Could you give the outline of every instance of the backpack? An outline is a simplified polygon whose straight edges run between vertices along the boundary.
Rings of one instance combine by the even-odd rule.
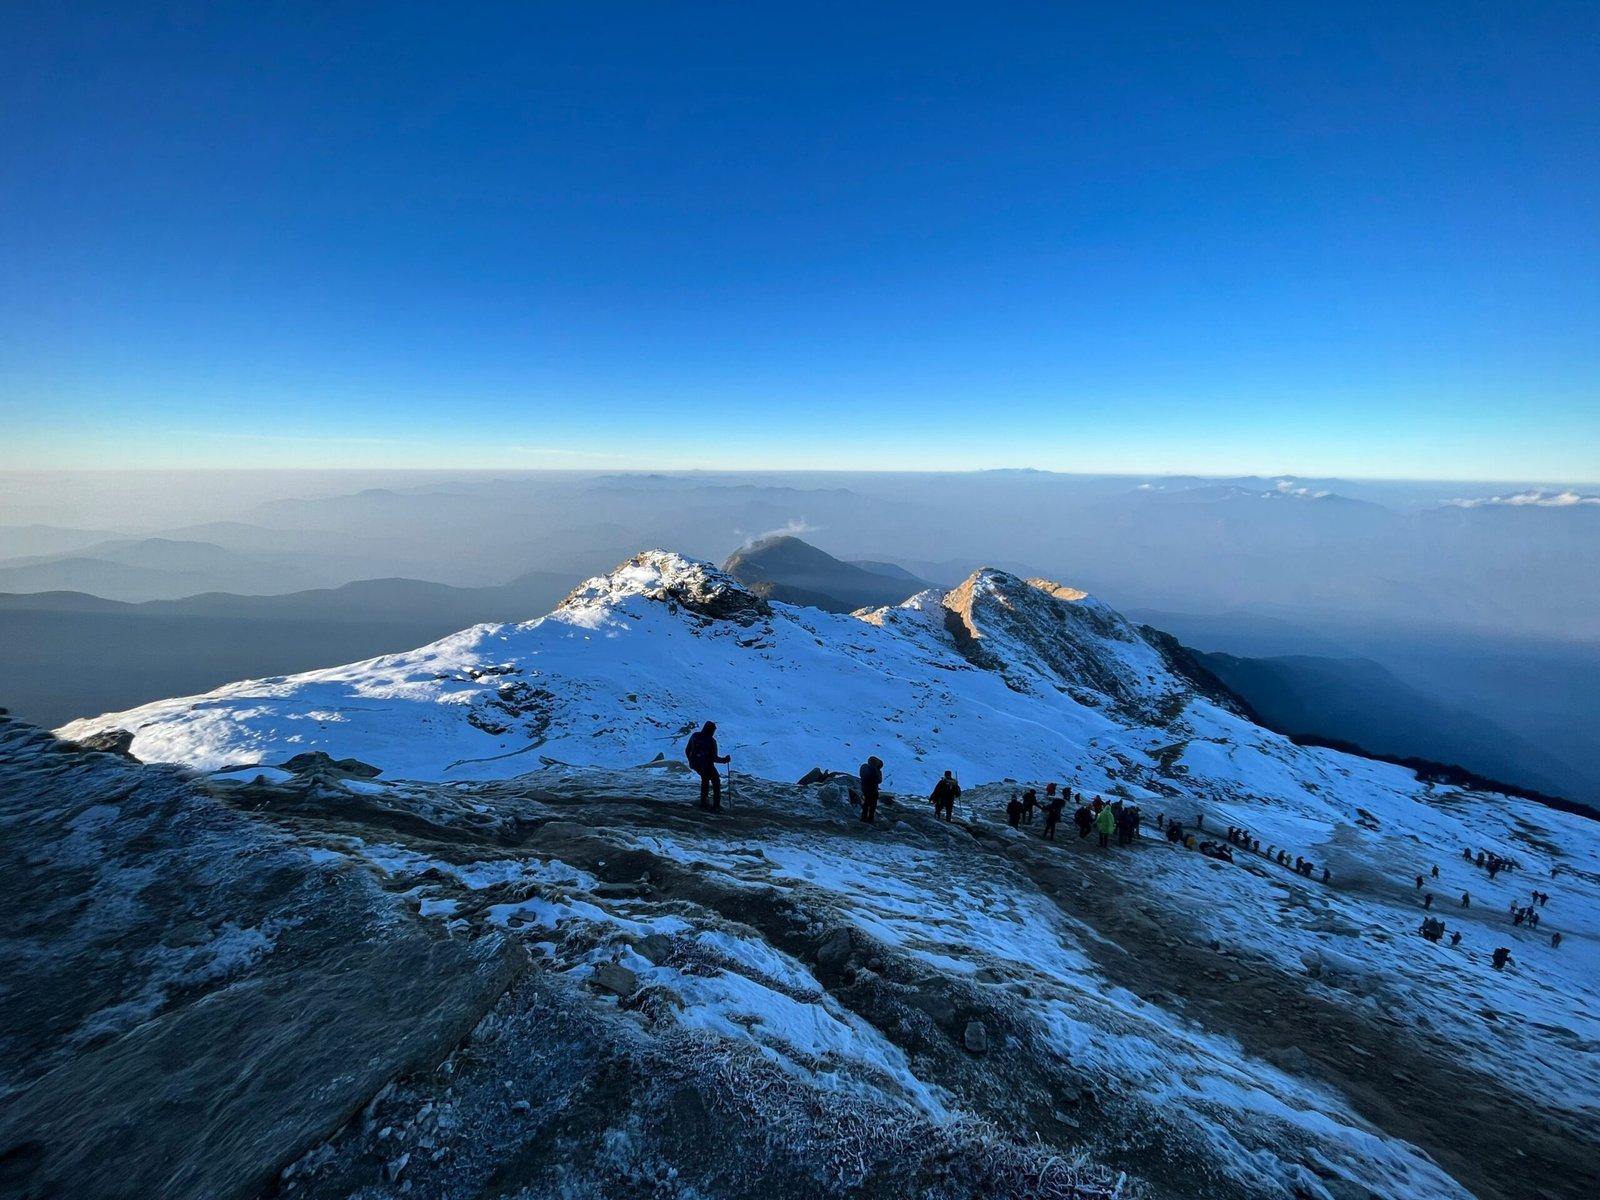
[[[686,743],[685,752],[688,764],[695,769],[699,769],[705,758],[704,739],[704,730],[691,734]]]

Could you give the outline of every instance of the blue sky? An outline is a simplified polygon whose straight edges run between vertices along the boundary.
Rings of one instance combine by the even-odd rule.
[[[994,467],[1594,481],[1600,474],[1600,16],[1594,4],[1324,5],[488,5],[63,3],[12,8],[0,49],[0,466]]]

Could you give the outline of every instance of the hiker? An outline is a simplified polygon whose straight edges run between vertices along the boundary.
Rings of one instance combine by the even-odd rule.
[[[930,796],[934,809],[936,819],[942,815],[946,821],[953,821],[953,809],[955,800],[960,794],[960,787],[950,771],[946,770],[941,778],[936,784]]]
[[[715,734],[717,727],[713,721],[706,721],[702,729],[691,735],[686,746],[686,755],[690,766],[700,777],[699,808],[717,812],[721,812],[721,777],[716,764],[731,762],[730,756],[719,756]],[[708,804],[708,794],[714,798]]]
[[[1024,804],[1014,793],[1007,805],[1006,812],[1008,825],[1012,828],[1019,828],[1024,810]]]
[[[1090,807],[1093,814],[1096,820],[1106,804],[1101,797],[1097,795],[1093,800]]]
[[[1527,920],[1531,928],[1537,928],[1540,921],[1539,913],[1533,908],[1529,906]]]
[[[1552,948],[1557,948],[1560,946],[1562,938],[1562,934],[1558,931],[1552,934],[1551,943]]]
[[[1421,890],[1424,885],[1424,877],[1420,874],[1416,876],[1415,883],[1417,890]]]
[[[1463,892],[1461,899],[1461,907],[1470,907],[1470,892]]]
[[[1203,823],[1204,819],[1202,813],[1196,813],[1194,823],[1197,830],[1203,830],[1204,826]]]
[[[1038,801],[1036,790],[1031,788],[1025,791],[1022,797],[1023,813],[1023,822],[1029,825],[1033,824]]]
[[[862,810],[860,820],[871,824],[875,818],[879,796],[879,791],[883,777],[883,761],[874,755],[861,765],[859,775],[863,796]]]
[[[1133,819],[1131,806],[1118,802],[1113,805],[1113,809],[1116,815],[1115,820],[1117,843],[1120,847],[1131,844]]]
[[[1045,821],[1043,837],[1049,840],[1055,840],[1055,831],[1066,802],[1066,798],[1060,795],[1054,795],[1045,808]],[[1086,808],[1079,808],[1079,813],[1087,812]]]
[[[1074,821],[1078,829],[1080,838],[1086,837],[1093,826],[1094,814],[1088,805],[1080,805],[1074,815]]]
[[[1116,812],[1109,806],[1105,806],[1100,811],[1096,819],[1095,826],[1099,834],[1099,848],[1106,848],[1109,844],[1110,835],[1116,829]]]
[[[1480,868],[1485,867],[1485,852],[1482,850],[1478,850],[1476,857],[1476,865]]]
[[[1510,948],[1501,947],[1494,949],[1492,958],[1493,966],[1496,970],[1502,969],[1510,959]]]
[[[1425,910],[1430,910],[1433,900],[1433,894],[1430,892],[1424,894],[1424,906]]]
[[[1463,859],[1470,863],[1472,860],[1472,853],[1470,848],[1463,848]]]
[[[1439,866],[1436,864],[1431,867],[1431,874],[1433,878],[1439,878]]]
[[[1331,875],[1328,868],[1324,867],[1322,870],[1321,878],[1321,882],[1325,884],[1330,883]]]
[[[1462,938],[1462,933],[1458,930],[1452,932],[1450,941],[1452,946],[1458,946]]]
[[[1523,924],[1526,915],[1524,909],[1518,908],[1513,915],[1513,920],[1514,926],[1519,926]]]

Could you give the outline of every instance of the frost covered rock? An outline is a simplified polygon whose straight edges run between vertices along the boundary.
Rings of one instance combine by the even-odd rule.
[[[816,957],[819,964],[825,968],[836,971],[842,969],[849,961],[853,952],[853,944],[850,932],[847,928],[840,927],[834,930],[823,939],[816,951]]]
[[[963,1044],[968,1051],[975,1054],[985,1054],[989,1049],[989,1037],[987,1027],[980,1020],[971,1020],[966,1025],[963,1036]]]
[[[594,985],[602,990],[624,998],[631,995],[638,990],[639,982],[636,973],[620,964],[608,962],[600,965],[596,968],[592,978]]]
[[[326,872],[281,834],[218,802],[182,772],[105,758],[89,761],[58,753],[59,743],[34,728],[0,718],[0,864],[11,903],[29,919],[0,926],[0,979],[0,1190],[8,1195],[155,1196],[212,1200],[253,1197],[268,1189],[279,1168],[335,1133],[397,1074],[431,1070],[481,1018],[528,961],[522,947],[497,931],[471,944],[437,937],[361,874]]]

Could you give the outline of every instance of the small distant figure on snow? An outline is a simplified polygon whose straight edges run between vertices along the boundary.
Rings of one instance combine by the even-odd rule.
[[[1433,878],[1439,878],[1439,866],[1436,864],[1431,867],[1431,874]]]
[[[1457,946],[1461,943],[1462,936],[1461,932],[1458,930],[1452,932],[1450,940],[1452,947]]]
[[[1510,950],[1506,947],[1498,947],[1493,952],[1492,961],[1493,967],[1497,970],[1503,969],[1506,964],[1510,961]]]
[[[1424,894],[1424,906],[1425,910],[1431,909],[1431,906],[1434,898],[1432,892]]]
[[[1557,948],[1560,946],[1562,938],[1562,934],[1558,931],[1552,934],[1551,943],[1552,948]]]
[[[1019,828],[1021,823],[1024,810],[1024,805],[1019,797],[1013,794],[1007,805],[1006,811],[1008,825],[1012,828]]]
[[[1029,825],[1033,824],[1038,803],[1038,797],[1035,789],[1029,788],[1022,795],[1023,813],[1023,822]]]
[[[1470,892],[1462,892],[1461,903],[1461,907],[1470,907]]]
[[[1417,890],[1422,890],[1425,881],[1423,876],[1420,874],[1415,877],[1415,885]]]

